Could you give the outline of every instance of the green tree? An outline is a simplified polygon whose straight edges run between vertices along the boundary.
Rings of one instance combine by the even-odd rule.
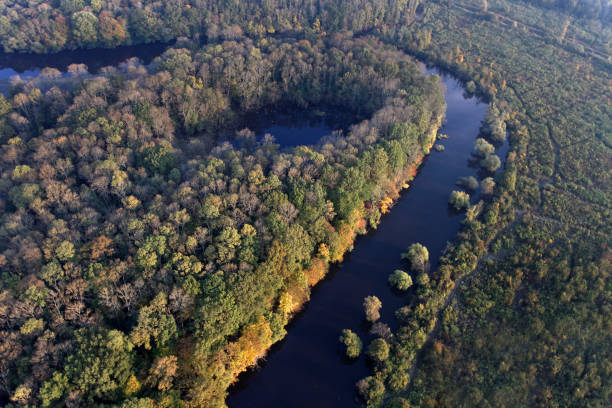
[[[386,341],[381,338],[377,338],[372,341],[368,347],[367,353],[368,357],[369,357],[375,361],[380,362],[385,361],[389,356],[389,347]]]
[[[429,261],[429,253],[426,247],[419,243],[413,243],[408,249],[408,251],[402,254],[402,259],[407,259],[411,266],[412,270],[416,271],[421,272],[425,270]]]
[[[74,40],[77,46],[81,47],[94,46],[97,42],[97,34],[98,18],[90,12],[86,11],[80,11],[73,14],[72,19],[72,24],[73,30],[72,32]]]
[[[142,346],[149,351],[154,343],[155,349],[160,350],[167,348],[177,337],[177,327],[174,318],[169,312],[167,306],[167,297],[165,293],[161,292],[153,299],[149,305],[140,309],[137,325],[132,330],[130,334],[130,339],[135,346]]]
[[[500,158],[496,155],[495,154],[491,154],[486,157],[480,161],[480,166],[484,168],[490,172],[493,172],[497,170],[501,166],[501,162]]]
[[[379,405],[382,398],[384,394],[385,390],[384,384],[379,380],[373,376],[369,376],[357,382],[356,387],[359,395],[367,405],[369,407],[373,407]]]
[[[484,179],[483,179],[481,183],[481,188],[482,194],[489,195],[493,193],[496,184],[493,178],[492,177],[488,177]]]
[[[494,153],[495,149],[493,145],[483,138],[477,138],[474,145],[474,153],[478,156],[482,158]]]
[[[506,130],[505,115],[499,108],[496,103],[491,103],[487,111],[481,131],[483,134],[491,138],[495,142],[502,143],[506,138]]]
[[[40,187],[36,184],[23,184],[12,188],[9,192],[9,197],[13,203],[17,208],[25,208],[29,206],[34,200],[40,196],[41,192]]]
[[[458,180],[456,184],[463,187],[468,190],[473,192],[477,190],[479,185],[478,181],[475,177],[471,176],[467,176],[469,177],[462,177]]]
[[[84,0],[60,0],[60,7],[62,11],[69,15],[84,8],[85,4]]]
[[[449,198],[449,203],[456,211],[460,211],[468,208],[470,203],[470,195],[462,191],[453,190]]]
[[[360,355],[362,348],[362,342],[358,335],[349,329],[344,329],[339,339],[341,343],[343,343],[346,347],[346,356],[350,358],[356,358]]]
[[[46,381],[41,388],[39,396],[43,407],[48,407],[63,396],[73,391],[77,391],[82,394],[84,401],[91,405],[102,401],[119,399],[128,380],[133,374],[132,364],[134,357],[132,344],[124,334],[116,330],[111,330],[99,328],[87,328],[78,330],[75,335],[75,348],[65,361],[63,370],[54,373],[51,379]]]
[[[396,288],[396,289],[404,291],[409,289],[413,285],[412,279],[410,275],[404,271],[400,270],[395,270],[391,275],[390,273],[388,280],[390,285]]]
[[[151,147],[144,148],[141,153],[141,162],[143,166],[153,173],[158,173],[164,175],[168,175],[172,169],[176,167],[178,163],[172,147],[170,143],[166,141]]]

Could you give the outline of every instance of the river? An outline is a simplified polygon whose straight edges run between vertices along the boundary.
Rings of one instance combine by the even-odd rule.
[[[332,266],[326,278],[314,288],[310,301],[288,326],[286,338],[274,346],[260,365],[242,374],[231,390],[227,403],[232,408],[281,407],[334,407],[358,406],[354,384],[369,373],[365,355],[353,361],[345,360],[338,338],[342,329],[349,328],[359,334],[366,346],[372,338],[363,317],[362,303],[365,296],[376,295],[383,303],[381,320],[393,329],[399,327],[393,313],[407,302],[406,296],[390,290],[386,280],[393,270],[406,267],[400,261],[400,255],[411,243],[420,242],[429,249],[433,269],[446,244],[457,234],[463,216],[450,211],[447,200],[458,178],[464,176],[483,176],[470,158],[487,105],[478,99],[466,97],[460,83],[450,76],[429,68],[427,74],[438,73],[444,82],[447,107],[445,123],[441,131],[450,137],[439,142],[446,147],[443,152],[433,151],[424,161],[410,189],[403,193],[389,214],[384,215],[378,229],[358,238],[354,249],[341,264]],[[145,65],[166,49],[167,44],[151,44],[135,47],[122,47],[117,50],[92,50],[67,52],[54,55],[0,54],[0,88],[7,85],[10,77],[17,74],[30,78],[37,76],[42,67],[50,66],[64,72],[70,64],[86,64],[92,74],[106,65],[116,65],[128,58],[139,57]],[[259,131],[275,133],[278,139],[287,139],[286,145],[295,144],[295,133],[312,133],[313,140],[334,129],[320,123],[302,125],[277,121],[269,125],[263,125]],[[495,152],[504,160],[508,149],[507,142]]]
[[[92,74],[96,73],[102,68],[108,66],[115,66],[128,59],[136,57],[144,64],[148,64],[156,57],[162,54],[170,45],[169,43],[153,43],[130,46],[122,46],[111,49],[82,49],[71,51],[64,51],[53,54],[13,53],[0,53],[0,92],[6,93],[10,87],[11,80],[17,76],[24,80],[29,80],[38,76],[43,68],[55,68],[64,74],[68,71],[68,67],[73,64],[83,64],[87,66],[88,72]]]
[[[470,157],[474,142],[488,105],[474,98],[466,98],[461,84],[450,76],[429,68],[426,74],[439,73],[446,88],[445,94],[447,106],[445,123],[441,131],[450,137],[439,142],[445,146],[444,152],[432,152],[426,159],[409,190],[405,191],[390,212],[383,217],[378,229],[358,239],[353,250],[340,265],[333,266],[325,279],[314,288],[310,301],[288,326],[286,337],[272,348],[265,360],[256,367],[241,375],[231,390],[227,402],[230,408],[285,407],[337,407],[358,406],[355,391],[355,382],[369,374],[366,356],[350,361],[343,357],[344,350],[338,339],[342,329],[349,328],[359,334],[366,346],[374,336],[368,334],[368,327],[363,318],[362,302],[365,296],[376,295],[382,302],[382,321],[394,329],[399,327],[393,312],[406,304],[406,296],[392,292],[387,283],[388,275],[396,269],[405,268],[399,257],[411,243],[420,242],[429,248],[433,269],[446,245],[457,234],[463,216],[449,210],[447,200],[460,176],[480,176]],[[496,151],[502,159],[506,157],[507,143]]]

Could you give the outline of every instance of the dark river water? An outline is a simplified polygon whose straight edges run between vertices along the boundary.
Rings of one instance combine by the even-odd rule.
[[[420,242],[429,249],[433,269],[446,244],[457,234],[463,216],[449,211],[447,200],[460,176],[481,176],[469,158],[488,105],[474,98],[466,98],[461,84],[449,75],[440,75],[446,87],[447,112],[445,124],[441,131],[450,137],[440,141],[445,147],[445,152],[433,152],[425,161],[409,190],[405,191],[390,212],[384,216],[378,228],[357,240],[354,249],[341,264],[332,267],[329,274],[313,291],[310,301],[303,310],[290,324],[286,338],[274,346],[264,361],[256,368],[242,374],[231,390],[227,402],[230,408],[263,407],[335,407],[358,406],[355,391],[355,382],[369,374],[365,355],[354,361],[347,361],[343,356],[344,351],[338,339],[342,329],[349,328],[360,335],[365,347],[374,337],[368,334],[368,326],[364,323],[362,304],[364,296],[375,295],[383,302],[381,321],[393,328],[399,326],[393,313],[406,303],[406,295],[398,295],[391,291],[387,282],[388,275],[396,269],[404,267],[400,261],[400,256],[411,243]],[[504,144],[497,152],[504,159],[507,148]],[[428,74],[439,72],[429,69]]]
[[[446,147],[443,152],[432,152],[424,162],[409,190],[405,191],[390,212],[383,217],[379,229],[357,239],[354,249],[341,264],[332,266],[329,274],[313,291],[311,300],[289,325],[287,337],[275,345],[259,366],[243,373],[231,390],[227,403],[231,408],[264,407],[336,407],[357,406],[354,383],[369,374],[365,355],[353,361],[346,361],[338,338],[342,329],[349,328],[359,334],[366,346],[372,338],[363,319],[362,301],[365,296],[376,295],[383,303],[381,321],[393,328],[399,326],[393,313],[407,302],[406,296],[392,292],[387,283],[388,274],[401,267],[400,256],[411,243],[420,242],[429,249],[433,269],[446,244],[457,234],[463,216],[449,210],[447,200],[459,177],[472,175],[480,178],[484,176],[469,157],[488,105],[476,99],[466,97],[460,83],[450,76],[441,74],[446,90],[447,114],[442,132],[448,135],[449,139],[438,142]],[[11,76],[35,77],[43,67],[52,67],[65,72],[69,64],[86,64],[92,74],[104,66],[116,65],[131,57],[138,57],[145,65],[166,49],[168,44],[150,44],[111,50],[90,50],[58,53],[54,55],[0,54],[0,88],[7,86]],[[313,144],[339,126],[318,115],[301,117],[294,114],[265,119],[252,127],[259,137],[269,132],[283,148],[301,144]],[[506,144],[496,152],[504,160],[507,150]],[[440,73],[433,68],[426,73]]]
[[[165,43],[154,43],[131,46],[123,46],[111,49],[81,49],[73,51],[64,51],[53,54],[7,53],[0,53],[0,92],[6,93],[10,86],[10,82],[13,77],[18,76],[22,79],[27,80],[37,77],[43,68],[55,68],[65,74],[71,64],[86,64],[89,73],[96,73],[102,68],[108,66],[115,66],[128,59],[136,57],[144,64],[148,64],[156,57],[163,53],[171,44]]]

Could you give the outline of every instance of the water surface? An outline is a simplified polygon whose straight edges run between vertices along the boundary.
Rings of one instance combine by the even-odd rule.
[[[152,43],[130,46],[122,46],[111,49],[81,49],[50,54],[18,53],[0,53],[0,92],[6,92],[10,86],[10,79],[18,75],[21,79],[28,80],[37,77],[43,68],[55,68],[65,75],[72,64],[83,64],[87,66],[88,72],[92,74],[96,73],[102,68],[108,66],[115,66],[128,59],[136,57],[144,64],[148,64],[156,57],[160,55],[169,47],[171,43]]]
[[[343,111],[335,106],[319,106],[311,109],[302,109],[294,107],[289,107],[284,109],[250,115],[247,119],[247,126],[254,131],[257,139],[261,140],[267,135],[273,136],[275,142],[283,148],[289,148],[301,145],[316,145],[321,138],[337,132],[346,133],[351,124],[358,122],[361,118],[351,112]]]

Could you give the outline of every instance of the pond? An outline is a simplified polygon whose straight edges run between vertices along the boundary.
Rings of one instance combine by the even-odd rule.
[[[281,148],[289,148],[301,145],[316,145],[320,139],[333,133],[346,133],[350,125],[357,122],[361,119],[351,112],[343,111],[338,106],[319,106],[315,109],[301,109],[297,107],[287,107],[281,110],[247,115],[246,126],[254,132],[257,139],[261,141],[267,135],[272,136],[275,143],[279,144]]]
[[[365,355],[354,361],[347,361],[343,356],[344,351],[338,339],[342,329],[349,328],[358,333],[366,346],[372,338],[363,319],[362,301],[365,296],[375,295],[382,300],[382,321],[394,329],[399,325],[394,316],[395,310],[406,304],[408,295],[400,295],[391,291],[387,283],[388,274],[401,267],[400,256],[411,243],[420,242],[428,247],[434,269],[440,255],[449,241],[457,235],[463,217],[450,210],[447,201],[451,191],[458,188],[455,184],[460,176],[478,176],[478,171],[471,163],[471,152],[488,104],[466,96],[460,83],[451,76],[440,74],[446,88],[447,114],[441,133],[449,135],[449,139],[438,141],[446,147],[443,152],[432,152],[424,162],[410,189],[403,194],[391,211],[383,217],[378,229],[358,239],[353,250],[341,264],[332,267],[329,274],[313,291],[311,300],[289,325],[285,339],[275,345],[259,366],[241,375],[231,390],[227,402],[230,408],[283,406],[292,407],[336,407],[358,406],[355,391],[355,382],[369,374]],[[502,146],[497,153],[504,158],[506,146]],[[433,68],[426,73],[440,73]]]

